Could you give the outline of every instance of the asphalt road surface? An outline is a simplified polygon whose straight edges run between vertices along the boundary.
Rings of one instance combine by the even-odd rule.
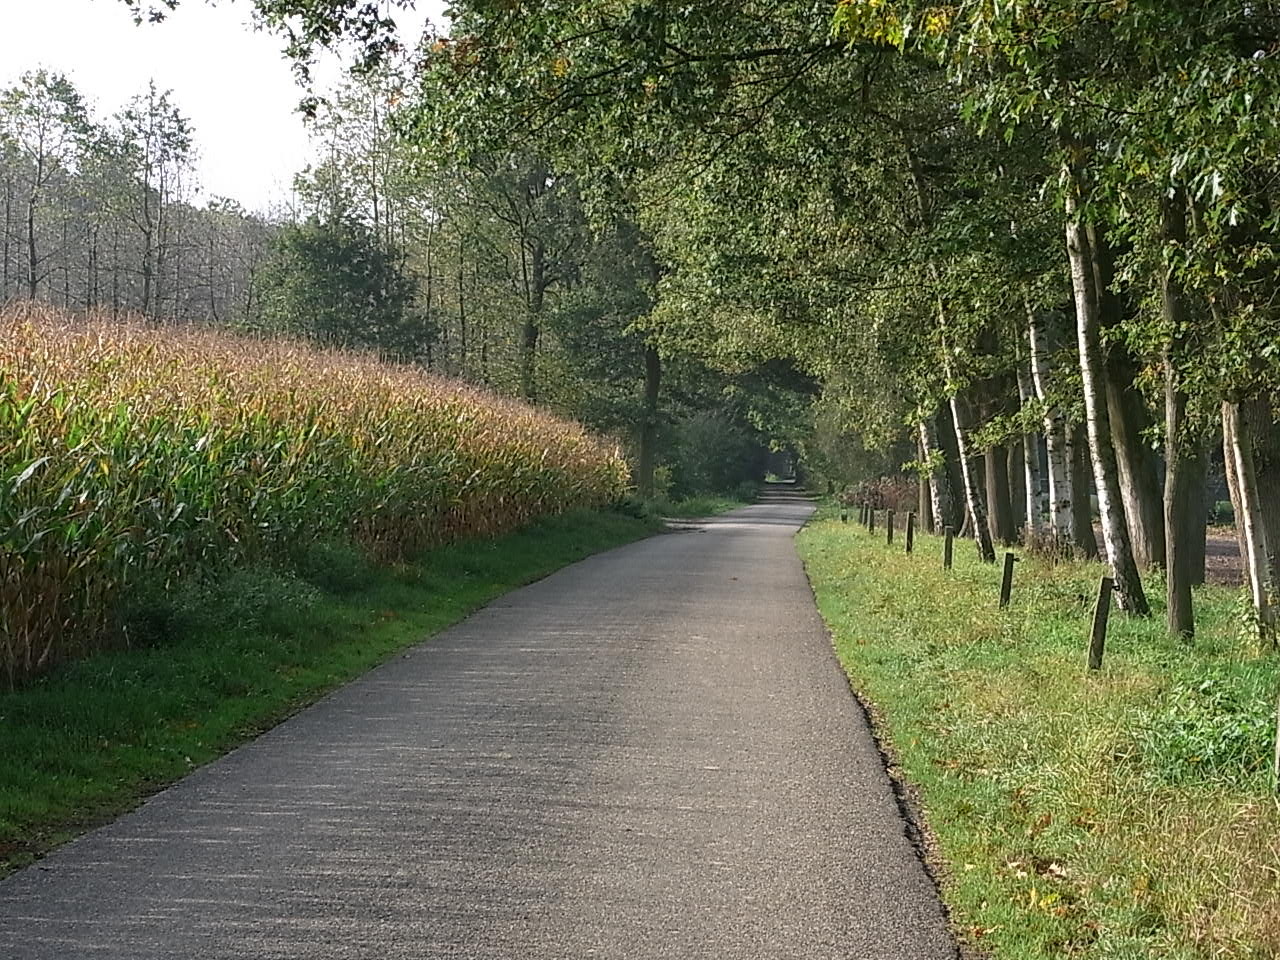
[[[700,525],[599,555],[501,599],[463,623],[387,663],[128,814],[0,883],[0,958],[16,960],[243,958],[512,958],[647,958],[929,960],[956,956],[937,895],[911,843],[864,718],[837,665],[791,540],[813,507],[801,500],[775,499]]]

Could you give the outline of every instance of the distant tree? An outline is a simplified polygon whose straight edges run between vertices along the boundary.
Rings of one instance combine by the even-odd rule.
[[[325,223],[313,218],[302,224],[285,228],[278,237],[276,253],[263,268],[260,323],[267,330],[299,334],[342,346],[372,348],[407,359],[424,356],[436,333],[418,316],[415,306],[416,282],[404,268],[396,251],[383,246],[364,223],[348,218]]]
[[[126,206],[126,215],[137,231],[141,243],[139,272],[142,278],[142,313],[158,315],[166,267],[172,253],[170,243],[172,204],[180,199],[184,172],[192,162],[194,147],[190,123],[171,100],[170,91],[160,91],[151,83],[146,94],[134,98],[117,118],[119,145],[134,181],[133,202]]]
[[[80,94],[64,76],[44,70],[25,73],[16,85],[0,93],[0,139],[8,143],[8,150],[17,160],[17,181],[22,207],[22,242],[26,252],[25,286],[27,297],[34,298],[48,273],[48,263],[56,251],[40,246],[42,218],[51,201],[50,192],[67,181],[80,145],[88,131],[87,114]]]

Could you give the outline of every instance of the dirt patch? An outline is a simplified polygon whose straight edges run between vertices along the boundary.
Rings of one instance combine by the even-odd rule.
[[[1234,527],[1209,527],[1206,540],[1206,582],[1213,584],[1227,586],[1240,586],[1244,581],[1244,567]]]

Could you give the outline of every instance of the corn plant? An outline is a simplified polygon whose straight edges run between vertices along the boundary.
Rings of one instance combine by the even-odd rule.
[[[113,602],[127,586],[146,581],[168,584],[216,565],[266,558],[319,538],[348,536],[382,560],[402,557],[456,537],[494,535],[570,507],[602,505],[624,492],[627,469],[618,451],[571,422],[419,369],[293,342],[245,339],[214,331],[160,329],[97,319],[77,320],[32,306],[16,306],[0,315],[0,668],[11,686],[54,664],[119,639],[111,629]]]

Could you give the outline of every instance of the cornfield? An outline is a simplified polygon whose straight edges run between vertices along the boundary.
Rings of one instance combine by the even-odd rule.
[[[290,342],[251,340],[213,331],[164,329],[69,317],[21,304],[0,313],[0,669],[11,686],[112,640],[113,603],[129,585],[146,581],[166,585],[214,566],[263,559],[321,538],[346,537],[384,560],[401,557],[459,536],[490,536],[571,507],[602,505],[624,492],[627,471],[620,454],[575,424],[412,368]]]

